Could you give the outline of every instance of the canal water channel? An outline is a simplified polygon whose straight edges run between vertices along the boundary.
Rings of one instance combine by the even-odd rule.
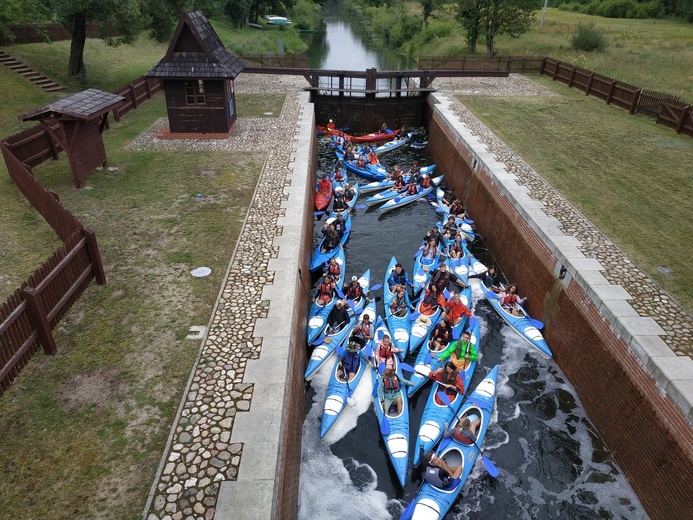
[[[648,516],[581,406],[578,396],[554,361],[541,356],[501,320],[485,300],[482,293],[475,288],[473,310],[481,324],[480,357],[470,388],[474,388],[495,365],[499,365],[496,407],[482,448],[501,472],[497,479],[490,478],[479,458],[458,499],[446,519],[644,519]],[[406,487],[402,490],[390,465],[373,408],[371,377],[363,377],[354,394],[356,407],[349,407],[324,439],[319,438],[323,402],[333,361],[329,361],[306,385],[305,416],[303,430],[299,518],[303,520],[326,519],[397,519],[422,484],[420,471],[409,469]],[[377,207],[354,211],[351,237],[345,248],[347,278],[371,269],[371,284],[382,283],[389,258],[395,254],[410,274],[414,255],[426,231],[434,226],[439,216],[430,202],[423,200],[381,216]],[[332,42],[331,29],[339,30],[342,53],[365,57],[353,70],[362,70],[371,66],[381,67],[377,54],[364,47],[352,31],[349,39],[341,31],[350,31],[351,24],[333,12],[326,20],[326,34],[313,41]],[[380,158],[390,168],[397,162],[406,171],[414,159],[425,165],[432,162],[424,147],[405,147]],[[424,406],[430,389],[428,385],[410,401],[410,459]],[[321,138],[319,157],[321,173],[333,170],[335,156],[327,138]],[[494,260],[480,239],[471,245],[472,253],[487,264]],[[418,129],[413,141],[425,143],[425,129]],[[415,357],[409,356],[406,361],[412,365]],[[468,208],[473,219],[475,208]],[[382,316],[382,302],[377,309]],[[335,66],[318,64],[326,69]]]

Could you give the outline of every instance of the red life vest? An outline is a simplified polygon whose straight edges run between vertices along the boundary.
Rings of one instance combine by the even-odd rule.
[[[510,293],[503,297],[502,304],[505,305],[510,305],[514,304],[517,300],[517,295],[513,293]]]
[[[360,284],[357,283],[356,285],[350,284],[347,289],[347,293],[346,295],[348,299],[350,299],[354,300],[362,296],[363,293]]]
[[[386,359],[387,359],[391,358],[393,354],[391,348],[392,350],[392,344],[387,345],[381,344],[380,344],[378,352],[379,353],[379,357]]]
[[[331,283],[327,283],[323,282],[319,285],[318,290],[321,296],[326,296],[327,298],[331,298],[332,294],[333,287]]]
[[[383,384],[385,391],[390,392],[394,391],[398,391],[400,388],[398,377],[394,376],[390,378],[383,378]]]
[[[341,271],[340,265],[336,263],[334,264],[329,264],[329,266],[328,270],[329,274],[334,275],[337,277],[340,275]]]
[[[431,179],[428,177],[424,177],[423,181],[422,182],[422,187],[425,188],[429,188],[431,185]]]

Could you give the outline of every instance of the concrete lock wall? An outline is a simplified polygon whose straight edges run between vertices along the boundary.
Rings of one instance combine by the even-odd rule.
[[[554,353],[554,358],[577,391],[587,413],[625,473],[651,518],[684,518],[690,516],[693,491],[693,434],[690,405],[658,370],[656,365],[677,362],[686,368],[691,359],[676,357],[657,335],[658,327],[652,318],[637,317],[637,313],[624,311],[629,295],[619,286],[609,284],[598,271],[603,269],[595,259],[587,258],[578,250],[575,237],[563,235],[556,219],[543,213],[543,203],[531,199],[524,188],[455,115],[446,96],[432,94],[428,106],[429,148],[447,183],[463,194],[465,206],[473,208],[475,223],[503,272],[512,280],[521,281],[523,295],[529,295],[529,311],[547,324],[543,332]],[[562,268],[567,269],[564,278],[558,279]]]

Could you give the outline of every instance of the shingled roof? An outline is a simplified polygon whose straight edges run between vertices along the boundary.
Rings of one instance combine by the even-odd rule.
[[[99,116],[108,111],[116,105],[125,100],[125,97],[95,89],[89,89],[84,91],[69,95],[46,104],[19,115],[18,118],[23,121],[34,120],[40,120],[52,117],[67,117],[87,121]]]
[[[235,79],[243,69],[245,65],[243,61],[226,49],[202,11],[183,12],[165,57],[145,75],[145,77],[168,78],[196,78]]]

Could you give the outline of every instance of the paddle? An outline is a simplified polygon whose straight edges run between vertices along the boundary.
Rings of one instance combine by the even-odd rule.
[[[417,502],[415,498],[407,507],[403,512],[401,516],[400,515],[400,520],[411,520]]]
[[[325,341],[327,336],[331,334],[333,332],[325,332],[315,340],[314,339],[313,345],[320,344]],[[342,322],[333,327],[331,327],[332,331],[336,331],[340,329],[346,322],[347,321],[342,321]],[[328,324],[328,328],[330,328],[329,326]]]
[[[380,289],[382,286],[382,284],[375,284],[374,286],[370,288],[366,291],[364,292],[368,292]]]
[[[483,453],[481,449],[476,442],[471,442],[476,448],[482,456],[483,462],[489,474],[493,477],[497,477],[499,473],[498,470],[490,459],[485,455]],[[440,391],[436,394],[438,398],[452,410],[456,417],[459,422],[460,419],[457,413],[451,405],[448,397],[445,392]]]
[[[314,216],[321,216],[327,212],[325,211],[315,211],[314,214]]]
[[[414,320],[418,319],[421,314],[420,312],[413,312],[409,314],[409,319],[412,321],[416,321]]]

